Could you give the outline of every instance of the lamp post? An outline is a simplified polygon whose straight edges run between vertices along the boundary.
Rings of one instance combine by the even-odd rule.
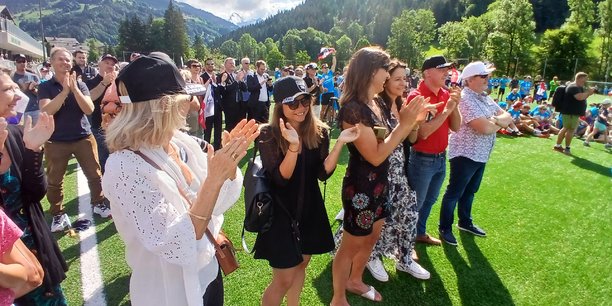
[[[44,29],[42,17],[42,13],[41,0],[39,0],[39,17],[41,32],[41,43],[43,54],[43,61],[46,61],[45,39],[44,33]]]

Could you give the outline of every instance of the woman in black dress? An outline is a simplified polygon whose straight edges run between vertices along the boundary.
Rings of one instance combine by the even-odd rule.
[[[359,136],[359,127],[343,130],[333,148],[329,153],[329,137],[326,125],[313,115],[311,108],[313,98],[305,91],[306,87],[305,82],[300,78],[290,76],[277,80],[274,87],[275,106],[270,124],[262,128],[258,141],[263,165],[270,179],[276,202],[272,226],[267,232],[258,234],[255,246],[255,258],[267,259],[273,270],[273,279],[263,294],[262,305],[280,305],[286,295],[288,306],[297,306],[304,281],[306,268],[312,255],[326,253],[335,247],[326,211],[317,180],[326,180],[334,172],[343,144],[351,142]],[[297,231],[292,225],[292,220],[297,220]]]
[[[365,284],[362,278],[364,269],[374,245],[379,237],[384,220],[388,213],[388,179],[389,163],[388,158],[395,149],[410,133],[416,125],[415,115],[428,111],[427,101],[421,96],[416,97],[407,105],[403,105],[399,111],[397,127],[390,129],[387,106],[375,95],[383,91],[385,82],[389,77],[388,71],[390,60],[389,55],[378,47],[366,47],[356,52],[351,59],[345,80],[343,96],[340,101],[339,121],[343,130],[356,126],[361,130],[360,137],[348,146],[350,155],[347,169],[343,182],[342,199],[344,212],[343,229],[343,237],[333,263],[333,279],[334,295],[330,305],[348,305],[346,290],[373,301],[381,301],[382,297],[373,287]]]

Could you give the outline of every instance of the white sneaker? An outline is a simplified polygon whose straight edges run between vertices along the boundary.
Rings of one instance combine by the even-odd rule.
[[[381,282],[386,282],[389,280],[389,276],[384,267],[382,261],[378,258],[368,262],[366,265],[367,268],[375,279]]]
[[[51,226],[51,232],[60,232],[71,226],[70,221],[67,215],[64,212],[64,214],[53,216],[53,220]]]
[[[421,266],[416,262],[414,261],[413,260],[409,266],[407,266],[401,263],[397,263],[396,265],[396,269],[403,272],[407,273],[418,279],[424,280],[428,280],[431,276],[430,273]]]
[[[107,218],[111,216],[111,210],[109,205],[108,204],[107,200],[104,201],[104,202],[94,205],[93,212],[96,214],[100,215],[101,218]]]

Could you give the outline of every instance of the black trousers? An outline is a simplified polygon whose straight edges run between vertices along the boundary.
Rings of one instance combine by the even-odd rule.
[[[208,142],[208,143],[212,143],[215,150],[220,150],[221,146],[222,125],[223,121],[222,109],[218,101],[215,101],[214,108],[214,115],[206,118],[205,125],[206,123],[206,128],[204,132],[204,140]],[[215,141],[211,142],[211,136],[214,136],[214,140]]]
[[[223,306],[224,302],[224,294],[223,281],[220,267],[216,279],[211,282],[207,288],[203,297],[203,306]]]
[[[248,103],[248,117],[247,117],[249,120],[254,119],[259,123],[268,123],[269,119],[269,111],[270,103],[269,101],[265,102],[258,101],[252,102],[252,101]]]
[[[244,105],[243,107],[244,102],[228,102],[226,101],[223,105],[223,110],[225,122],[225,130],[230,131],[243,119],[246,118],[246,111]]]

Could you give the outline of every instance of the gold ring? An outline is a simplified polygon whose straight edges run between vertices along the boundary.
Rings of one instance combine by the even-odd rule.
[[[239,155],[237,153],[233,153],[231,156],[231,157],[234,161],[237,160],[237,159]]]

